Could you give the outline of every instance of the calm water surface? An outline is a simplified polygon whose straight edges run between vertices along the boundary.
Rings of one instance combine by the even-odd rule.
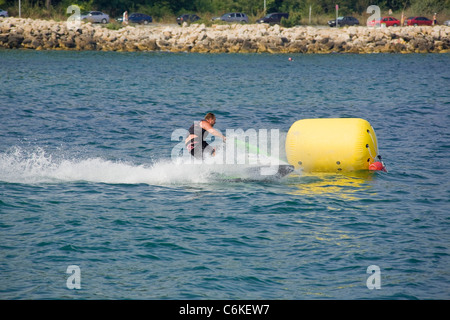
[[[449,215],[450,103],[450,54],[296,55],[266,55],[69,52],[0,51],[2,78],[0,88],[0,299],[450,299]],[[210,111],[217,114],[217,129],[278,129],[284,135],[296,120],[305,118],[354,117],[367,119],[376,130],[380,152],[390,172],[335,174],[310,174],[295,172],[281,180],[265,181],[231,181],[220,179],[203,165],[189,166],[170,157],[179,138],[171,136],[175,129],[186,129]],[[70,264],[80,266],[81,289],[70,290],[66,284]],[[372,265],[380,267],[381,288],[372,290],[367,287],[367,268]]]

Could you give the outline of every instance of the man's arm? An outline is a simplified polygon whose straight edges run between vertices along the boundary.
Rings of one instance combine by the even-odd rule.
[[[222,138],[225,142],[226,138],[226,137],[220,133],[220,132],[215,129],[206,121],[201,121],[200,126],[207,131],[213,135]]]

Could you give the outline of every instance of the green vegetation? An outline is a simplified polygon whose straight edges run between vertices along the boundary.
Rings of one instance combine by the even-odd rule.
[[[245,12],[250,18],[251,23],[264,15],[264,1],[266,5],[266,12],[289,12],[291,17],[282,23],[286,26],[299,24],[300,20],[302,24],[308,24],[311,11],[311,24],[325,24],[327,19],[334,17],[336,2],[339,6],[339,15],[353,15],[358,18],[368,17],[366,10],[369,5],[378,5],[381,9],[383,15],[387,15],[390,9],[398,17],[403,11],[407,15],[425,15],[430,16],[438,12],[438,20],[448,19],[450,15],[450,0],[265,0],[136,0],[21,0],[21,13],[22,17],[62,20],[67,19],[66,7],[74,4],[78,5],[83,11],[98,10],[109,14],[112,18],[121,16],[124,11],[133,12],[139,12],[151,15],[156,22],[168,22],[173,23],[176,16],[183,13],[195,13],[209,21],[212,16],[216,16],[226,12]],[[0,0],[0,8],[7,10],[11,16],[18,16],[18,0]]]
[[[297,25],[300,25],[301,21],[301,13],[297,12],[291,12],[288,19],[284,18],[281,19],[281,25],[285,27],[293,27]]]

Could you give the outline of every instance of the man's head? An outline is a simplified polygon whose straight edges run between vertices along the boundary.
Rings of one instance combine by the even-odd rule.
[[[207,113],[205,117],[205,120],[211,124],[212,127],[215,124],[216,120],[216,118],[214,114],[212,113]]]

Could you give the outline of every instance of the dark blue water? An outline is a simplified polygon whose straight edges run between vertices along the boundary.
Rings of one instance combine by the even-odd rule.
[[[0,52],[2,74],[0,89],[0,299],[446,299],[450,298],[449,214],[450,118],[450,54],[293,55],[290,62],[287,55],[212,55],[156,53],[47,52],[12,50]],[[295,121],[303,118],[356,117],[368,120],[376,131],[380,150],[389,172],[332,174],[295,172],[280,180],[225,180],[214,175],[214,171],[204,165],[187,165],[171,156],[178,142],[174,129],[186,129],[210,111],[217,115],[216,129],[272,129],[281,131],[280,141]],[[80,289],[69,289],[66,281],[72,275],[66,272],[69,265],[79,266]],[[369,289],[367,268],[373,264],[379,267],[380,289]]]

